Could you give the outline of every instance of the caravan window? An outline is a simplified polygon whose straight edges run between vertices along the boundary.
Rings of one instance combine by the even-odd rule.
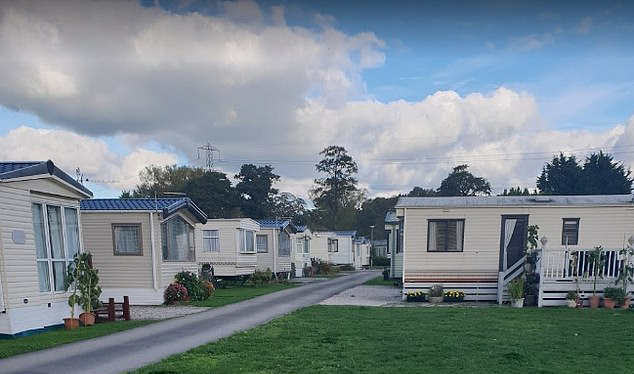
[[[161,224],[161,240],[162,244],[163,260],[169,262],[190,262],[195,261],[194,238],[194,231],[193,227],[180,217],[174,217]]]
[[[113,239],[114,255],[142,255],[141,232],[141,223],[137,224],[112,224]]]
[[[428,220],[428,252],[463,252],[464,232],[464,220]]]
[[[562,228],[562,245],[577,245],[578,243],[579,226],[580,218],[564,218]]]
[[[268,251],[268,239],[267,235],[258,234],[257,236],[256,234],[257,246],[257,252],[260,253],[267,253]]]
[[[290,256],[290,249],[291,243],[289,235],[285,232],[280,230],[279,235],[279,243],[278,256]]]
[[[220,252],[220,241],[219,230],[203,230],[202,234],[203,244],[203,252]]]
[[[330,239],[329,237],[328,242],[328,252],[338,252],[338,239]]]
[[[240,252],[255,252],[255,238],[254,231],[241,229],[238,229],[240,240]]]

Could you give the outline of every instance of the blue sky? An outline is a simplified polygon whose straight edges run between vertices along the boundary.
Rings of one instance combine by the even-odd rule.
[[[511,185],[533,186],[542,164],[556,151],[574,151],[581,156],[600,148],[613,152],[629,166],[634,158],[634,47],[634,4],[626,1],[584,2],[459,1],[448,2],[386,1],[343,2],[339,1],[144,1],[140,3],[80,3],[70,0],[52,4],[3,5],[16,17],[0,21],[0,52],[6,57],[0,61],[1,70],[17,72],[0,83],[0,142],[13,144],[24,136],[33,139],[38,129],[47,129],[55,135],[33,141],[33,150],[5,147],[3,157],[61,158],[63,166],[88,170],[93,179],[110,181],[89,186],[100,196],[113,195],[134,185],[136,172],[145,163],[176,162],[198,166],[194,147],[210,141],[222,150],[219,168],[231,174],[244,162],[272,162],[282,178],[281,188],[305,197],[315,175],[312,164],[319,150],[332,142],[345,145],[361,165],[359,180],[370,195],[403,192],[415,185],[435,187],[455,163],[466,162],[478,173],[490,179],[498,191]],[[91,149],[99,148],[94,160],[59,152],[56,142],[78,142]]]

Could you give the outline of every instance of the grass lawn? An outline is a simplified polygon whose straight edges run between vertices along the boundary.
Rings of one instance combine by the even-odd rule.
[[[218,307],[242,301],[263,295],[297,286],[296,284],[288,283],[273,283],[259,287],[255,287],[251,285],[245,285],[240,287],[220,288],[216,290],[211,298],[207,300],[191,302],[191,305],[203,307]]]
[[[65,330],[61,328],[26,336],[12,338],[0,339],[0,358],[4,358],[18,354],[41,350],[59,345],[110,334],[152,323],[153,321],[136,320],[138,321],[119,321],[112,323],[102,323],[87,327],[82,327],[76,330]]]
[[[634,338],[631,333],[634,322],[634,312],[617,310],[575,310],[564,308],[539,309],[535,308],[516,309],[493,307],[430,307],[387,308],[328,306],[312,306],[257,328],[200,347],[139,370],[138,373],[368,373],[588,373],[606,372],[629,373],[634,362]]]
[[[378,277],[374,278],[365,282],[364,285],[374,285],[389,286],[394,287],[394,280],[391,279],[386,281],[383,279],[383,275]]]

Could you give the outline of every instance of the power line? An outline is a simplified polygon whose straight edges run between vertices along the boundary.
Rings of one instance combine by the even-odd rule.
[[[208,171],[213,171],[214,159],[214,152],[218,152],[218,159],[220,150],[217,148],[213,146],[208,142],[208,143],[202,146],[197,147],[197,155],[199,160],[200,158],[200,153],[202,150],[205,154],[205,165]]]

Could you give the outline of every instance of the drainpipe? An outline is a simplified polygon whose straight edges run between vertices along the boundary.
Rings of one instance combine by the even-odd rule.
[[[150,226],[151,234],[150,232],[151,240],[151,250],[152,272],[152,277],[154,291],[158,289],[157,280],[157,268],[156,264],[155,243],[155,234],[154,229],[153,212],[150,212],[149,215],[150,222]]]
[[[273,271],[275,279],[277,279],[277,256],[279,252],[279,250],[276,246],[276,244],[277,228],[273,228],[273,233],[272,237],[273,243]]]

